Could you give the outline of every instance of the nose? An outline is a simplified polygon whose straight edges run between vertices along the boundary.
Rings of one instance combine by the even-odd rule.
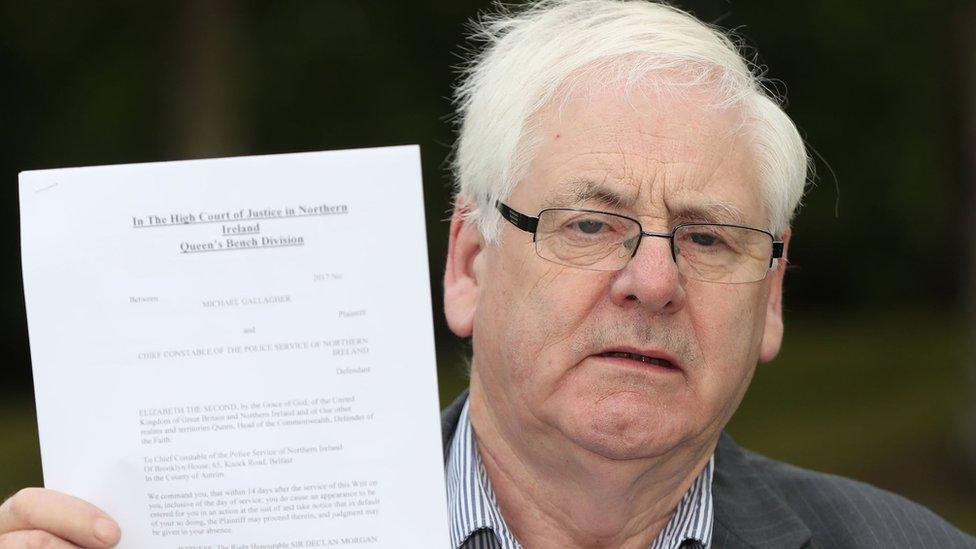
[[[685,292],[680,275],[671,254],[671,243],[669,238],[656,238],[665,235],[645,234],[639,244],[637,251],[626,266],[617,273],[612,282],[611,289],[611,299],[617,305],[623,307],[641,307],[651,312],[671,313],[683,307],[685,299]]]

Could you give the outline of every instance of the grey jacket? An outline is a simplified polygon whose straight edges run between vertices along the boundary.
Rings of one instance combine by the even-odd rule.
[[[976,548],[976,539],[961,532],[927,509],[902,497],[853,480],[803,469],[772,460],[740,447],[724,432],[716,448],[713,487],[714,520],[712,546],[717,549],[736,548],[961,548]],[[442,414],[442,433],[445,457],[467,395],[466,390]]]

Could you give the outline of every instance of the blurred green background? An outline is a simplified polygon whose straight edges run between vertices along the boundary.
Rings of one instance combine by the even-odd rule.
[[[794,227],[786,303],[787,336],[781,358],[759,368],[754,385],[729,429],[740,442],[755,450],[808,467],[859,478],[924,503],[966,531],[976,533],[976,274],[976,29],[976,4],[971,0],[920,2],[916,0],[785,2],[750,0],[690,0],[675,2],[706,20],[738,31],[789,99],[787,109],[816,153],[819,176]],[[0,496],[41,481],[19,256],[16,173],[27,169],[421,143],[442,402],[447,404],[464,385],[464,347],[442,324],[440,297],[450,180],[444,164],[452,143],[450,93],[466,20],[488,4],[482,0],[394,2],[348,1],[198,1],[160,3],[49,1],[0,3],[0,175],[4,182],[0,203],[3,306],[0,310],[0,342],[4,356],[0,404]]]

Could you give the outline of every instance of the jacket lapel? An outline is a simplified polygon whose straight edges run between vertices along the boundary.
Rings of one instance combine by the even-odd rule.
[[[466,388],[447,408],[442,411],[441,419],[442,435],[442,441],[445,463],[447,462],[450,444],[457,426],[462,409],[468,395],[468,391]]]
[[[752,548],[772,548],[795,549],[803,546],[811,537],[810,531],[788,505],[786,501],[767,484],[761,471],[752,465],[743,451],[727,434],[723,433],[716,449],[712,492],[714,516],[712,540],[712,547],[725,549]],[[466,390],[442,412],[442,438],[445,461],[468,392]]]
[[[785,501],[766,481],[763,472],[749,461],[748,457],[729,435],[722,433],[715,454],[715,471],[713,479],[713,494],[714,517],[712,543],[713,547],[730,548],[751,547],[795,549],[802,546],[810,540],[811,532]]]

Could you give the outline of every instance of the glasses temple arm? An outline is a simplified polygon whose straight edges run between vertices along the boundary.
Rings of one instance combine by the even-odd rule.
[[[500,201],[496,201],[496,207],[505,219],[523,231],[535,234],[538,224],[538,218],[529,216],[516,211]]]

